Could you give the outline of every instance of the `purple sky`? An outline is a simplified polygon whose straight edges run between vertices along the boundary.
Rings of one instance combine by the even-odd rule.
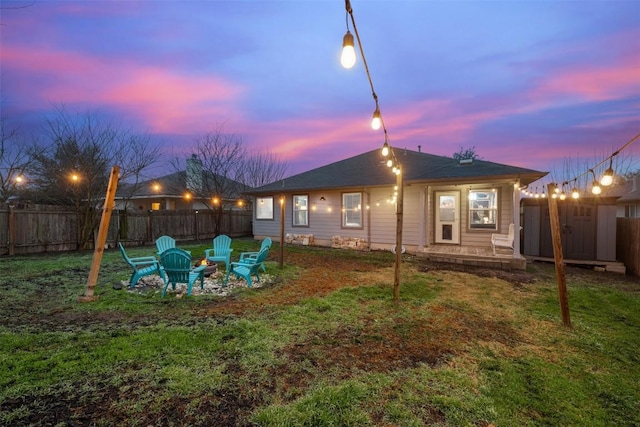
[[[30,1],[1,1],[1,109],[8,122],[30,131],[50,116],[55,105],[62,104],[74,111],[96,111],[122,121],[127,127],[147,133],[171,156],[189,154],[194,138],[221,127],[257,150],[268,149],[290,164],[289,174],[297,173],[383,146],[383,134],[370,129],[369,122],[375,107],[360,55],[354,69],[344,70],[338,61],[346,28],[344,1],[37,1],[30,7],[13,9]],[[351,0],[354,14],[384,120],[393,146],[449,156],[463,147],[475,147],[482,159],[545,171],[555,170],[571,159],[603,160],[640,132],[640,1],[451,1]],[[640,141],[628,147],[633,169],[639,169]]]

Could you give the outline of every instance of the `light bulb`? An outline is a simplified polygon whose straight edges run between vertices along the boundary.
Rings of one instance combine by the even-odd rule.
[[[559,196],[560,200],[564,200],[566,199],[566,195],[564,191],[562,191]]]
[[[341,56],[341,64],[344,68],[348,69],[352,68],[355,64],[356,60],[356,56],[354,46],[354,41],[353,36],[348,30],[343,39],[343,48]]]
[[[381,153],[384,157],[388,156],[390,151],[388,143],[385,140],[385,142],[382,149]]]
[[[600,181],[600,184],[604,186],[608,186],[612,184],[613,182],[613,176],[614,174],[611,163],[609,167],[605,172]]]
[[[573,199],[578,199],[580,196],[578,189],[574,187],[572,190],[571,194]]]
[[[376,110],[374,111],[371,123],[372,130],[376,130],[380,129],[382,122],[380,112],[378,108],[376,106]]]
[[[594,180],[593,184],[592,185],[592,192],[594,195],[598,195],[601,194],[602,190],[597,180]]]
[[[393,161],[392,159],[388,159],[386,164],[388,168],[389,167],[392,167],[393,165]]]

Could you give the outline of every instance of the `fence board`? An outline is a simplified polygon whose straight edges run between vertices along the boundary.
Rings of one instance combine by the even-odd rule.
[[[640,218],[617,218],[616,246],[617,258],[624,263],[628,274],[640,276]]]
[[[215,224],[213,213],[209,211],[174,211],[128,212],[114,210],[107,235],[107,246],[114,247],[119,240],[129,245],[137,245],[152,244],[156,238],[164,234],[169,235],[180,241],[201,240],[215,237]],[[35,205],[19,205],[13,208],[15,223],[14,254],[21,254],[76,250],[78,225],[75,212],[60,207]],[[220,233],[227,234],[233,237],[248,236],[252,233],[250,212],[224,211]],[[7,255],[9,251],[9,207],[3,204],[0,208],[0,255]]]

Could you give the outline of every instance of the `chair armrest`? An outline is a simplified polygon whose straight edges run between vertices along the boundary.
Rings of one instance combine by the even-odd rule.
[[[240,254],[240,261],[242,261],[245,259],[250,258],[248,259],[253,259],[257,258],[258,254],[258,252],[244,252]]]
[[[231,262],[231,268],[236,267],[253,267],[255,264],[255,262]]]
[[[190,272],[194,273],[200,273],[200,272],[205,270],[208,267],[205,265],[201,265],[195,268]]]
[[[158,261],[155,257],[149,256],[147,257],[142,257],[130,258],[130,261],[134,264],[148,264],[157,263]]]

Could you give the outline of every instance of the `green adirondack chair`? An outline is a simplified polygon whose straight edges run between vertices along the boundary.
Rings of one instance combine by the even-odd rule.
[[[208,261],[215,262],[225,262],[225,268],[228,272],[229,269],[230,257],[233,250],[230,246],[231,246],[232,239],[226,235],[219,235],[213,239],[213,248],[205,249],[205,257]]]
[[[158,237],[155,242],[157,249],[157,253],[159,257],[165,250],[176,247],[176,241],[172,237],[165,235]]]
[[[205,265],[200,265],[196,267],[192,267],[192,261],[190,253],[180,248],[170,248],[161,253],[160,262],[164,270],[166,278],[164,288],[162,292],[162,297],[164,297],[170,283],[174,291],[177,283],[187,283],[187,296],[191,295],[193,285],[199,278],[201,289],[204,287],[204,277]]]
[[[128,256],[122,244],[119,241],[118,245],[123,258],[132,268],[133,272],[130,278],[130,287],[134,287],[140,278],[149,275],[158,274],[164,281],[165,277],[164,272],[161,265],[157,259],[153,256],[141,257],[136,257],[132,258]]]
[[[261,246],[259,251],[254,252],[241,252],[239,262],[249,262],[249,260],[255,260],[258,255],[260,250],[265,249],[265,247],[270,249],[272,245],[272,238],[267,237],[261,242]],[[263,261],[260,266],[263,272],[267,272]]]
[[[268,246],[259,251],[257,257],[253,259],[249,257],[246,262],[232,262],[227,272],[225,280],[225,285],[228,281],[230,274],[234,274],[236,277],[245,279],[247,283],[248,287],[252,288],[251,276],[255,275],[258,281],[260,280],[259,271],[260,267],[267,257],[270,249]]]

